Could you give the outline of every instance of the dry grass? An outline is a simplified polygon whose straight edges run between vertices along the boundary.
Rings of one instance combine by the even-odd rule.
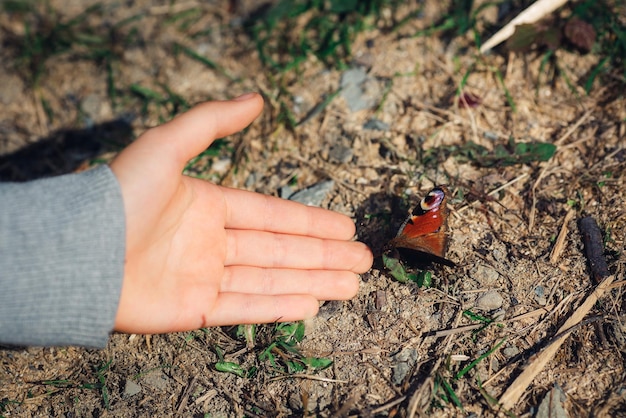
[[[520,374],[534,366],[542,350],[554,348],[553,357],[539,367],[527,385],[503,403],[517,416],[528,416],[556,384],[566,393],[565,407],[572,416],[610,416],[624,409],[624,319],[623,315],[624,241],[626,234],[626,104],[622,94],[623,80],[607,77],[587,95],[583,85],[597,58],[565,50],[556,51],[562,73],[549,83],[541,65],[542,56],[513,54],[478,56],[471,38],[411,37],[441,15],[440,3],[427,1],[422,18],[411,20],[394,33],[375,26],[358,35],[352,46],[353,60],[366,68],[376,107],[352,113],[340,95],[306,123],[291,128],[280,123],[285,105],[298,121],[339,87],[342,70],[329,70],[313,57],[303,62],[297,71],[278,76],[261,66],[251,40],[233,22],[253,9],[244,1],[233,15],[227,7],[233,2],[175,4],[176,11],[145,0],[127,8],[110,5],[105,17],[91,17],[91,27],[141,14],[141,19],[120,29],[120,34],[135,37],[112,62],[118,96],[111,102],[106,69],[94,62],[69,53],[50,57],[36,85],[30,85],[10,63],[8,49],[2,50],[0,148],[4,155],[42,138],[64,145],[62,130],[101,124],[131,114],[130,125],[135,136],[185,107],[182,102],[150,100],[131,91],[136,84],[169,98],[179,96],[188,104],[234,96],[251,89],[266,95],[266,110],[247,132],[196,164],[217,167],[208,177],[223,184],[273,194],[288,183],[299,189],[331,177],[337,184],[323,206],[355,217],[359,237],[378,253],[404,215],[403,209],[435,184],[447,183],[454,194],[449,257],[459,263],[458,269],[434,268],[434,288],[422,289],[393,281],[379,265],[363,276],[360,293],[353,301],[325,303],[318,318],[306,323],[306,335],[299,348],[303,355],[332,358],[334,365],[318,373],[281,374],[257,357],[272,339],[272,326],[259,327],[256,339],[248,342],[229,328],[148,337],[113,335],[107,349],[33,348],[0,351],[0,402],[5,416],[109,415],[116,416],[181,415],[240,416],[459,416],[455,395],[465,414],[504,416],[499,400]],[[581,324],[565,334],[560,331],[596,288],[589,275],[576,222],[584,215],[593,216],[607,235],[606,252],[609,267],[617,282],[590,309]],[[485,168],[450,151],[472,141],[491,150],[511,137],[518,142],[541,141],[555,144],[558,150],[549,161]],[[215,371],[218,345],[227,361],[258,368],[255,377],[245,378]],[[478,297],[492,290],[504,298],[501,307],[485,312],[476,307]],[[483,102],[473,109],[455,105],[454,96],[460,85]],[[187,46],[220,66],[217,70],[174,50],[175,43]],[[183,30],[167,18],[197,8],[202,12]],[[21,21],[0,15],[4,36],[24,34]],[[328,154],[337,143],[352,149],[353,157],[349,163],[336,162]],[[92,156],[105,161],[116,153],[116,145],[107,140]],[[112,361],[103,377],[110,397],[106,404],[98,387],[98,369]],[[364,123],[374,117],[390,125],[389,131],[365,130]],[[466,310],[495,320],[480,332]],[[503,338],[507,341],[460,378],[458,372],[495,347]],[[122,396],[128,379],[142,385],[142,392],[132,397]],[[406,376],[394,382],[394,371],[403,361],[409,365]],[[74,16],[85,7],[79,1],[63,15]],[[190,34],[209,27],[211,33],[193,39]],[[398,11],[399,17],[412,11],[408,6]],[[108,131],[105,140],[116,136],[118,131]],[[43,384],[51,379],[70,383]]]

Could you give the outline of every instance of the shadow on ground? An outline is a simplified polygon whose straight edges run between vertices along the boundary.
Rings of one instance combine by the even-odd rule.
[[[119,150],[130,143],[133,137],[131,125],[125,119],[117,119],[84,129],[61,130],[24,147],[14,152],[0,156],[0,181],[9,181],[20,182],[70,173],[80,169],[85,164],[105,152]]]

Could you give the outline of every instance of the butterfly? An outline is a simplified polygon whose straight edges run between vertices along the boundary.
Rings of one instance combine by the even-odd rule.
[[[428,265],[433,262],[453,267],[457,264],[444,257],[448,243],[447,224],[448,209],[446,205],[448,192],[446,186],[437,186],[428,192],[401,226],[397,235],[384,247],[389,251],[397,251],[403,259],[420,266]]]

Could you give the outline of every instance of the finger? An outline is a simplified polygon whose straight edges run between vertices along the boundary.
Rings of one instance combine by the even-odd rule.
[[[353,237],[355,233],[355,226],[353,221],[345,215],[319,208],[306,206],[300,203],[260,194],[236,189],[223,188],[227,209],[226,227],[234,229],[246,229],[311,236],[321,238],[347,240]]]
[[[341,270],[363,273],[371,267],[373,258],[372,253],[366,245],[359,242],[332,240],[257,231],[227,230],[225,266],[240,265],[273,268]]]
[[[219,292],[256,294],[265,295],[298,294],[310,295],[319,300],[346,300],[355,296],[359,286],[359,280],[357,275],[348,271],[299,270],[289,269],[269,269],[241,266],[226,267]]]
[[[319,309],[319,303],[314,297],[306,295],[281,295],[277,296],[257,295],[238,293],[220,293],[213,309],[208,314],[202,327],[230,325],[296,321],[311,318],[316,315]]]
[[[238,132],[250,124],[261,112],[263,105],[262,97],[256,93],[250,93],[228,101],[213,101],[200,104],[170,121],[160,126],[147,131],[127,149],[128,153],[132,150],[132,154],[154,156],[162,165],[165,157],[165,161],[173,161],[181,171],[186,162],[203,151],[216,139]]]

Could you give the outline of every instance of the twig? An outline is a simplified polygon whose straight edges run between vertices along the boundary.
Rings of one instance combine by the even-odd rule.
[[[305,374],[287,374],[283,376],[278,376],[269,380],[274,381],[292,378],[300,378],[304,379],[320,381],[332,383],[349,383],[349,381],[345,380],[333,379],[324,377]]]
[[[524,173],[519,176],[513,179],[488,193],[488,196],[492,196],[496,194],[515,183],[527,177],[529,175],[526,173]],[[478,204],[480,202],[477,200],[462,207],[455,211],[455,215],[465,210]]]
[[[586,315],[610,287],[615,277],[608,275],[608,268],[602,254],[597,254],[597,247],[602,248],[601,232],[592,218],[584,218],[581,222],[581,229],[589,229],[588,239],[593,243],[590,247],[594,250],[590,253],[587,249],[587,257],[595,257],[594,262],[590,262],[590,269],[591,277],[596,281],[601,280],[600,284],[594,290],[559,329],[553,338],[535,358],[533,362],[517,377],[500,398],[500,404],[506,411],[513,408],[523,393],[538,373],[540,373],[556,353],[569,334],[578,324],[582,322]],[[584,237],[586,232],[582,232]]]
[[[563,144],[567,138],[573,134],[586,120],[591,114],[592,112],[591,108],[584,113],[582,117],[578,118],[576,122],[568,129],[564,135],[563,135],[557,140],[554,143],[557,147]]]
[[[557,238],[555,245],[551,252],[550,261],[553,265],[558,259],[563,249],[565,240],[567,236],[569,223],[576,213],[574,209],[570,209],[565,216],[562,227]]]
[[[483,44],[480,49],[480,53],[484,53],[506,40],[514,34],[516,26],[522,24],[530,24],[538,21],[566,3],[569,0],[538,0],[526,9],[501,29]]]
[[[181,397],[179,404],[177,408],[177,414],[181,415],[186,406],[188,402],[190,396],[193,392],[195,389],[198,378],[196,374],[192,379],[185,389],[182,396]]]
[[[406,396],[402,396],[385,404],[375,409],[373,409],[369,412],[373,415],[379,414],[403,402],[406,398]]]
[[[450,335],[471,331],[485,326],[484,322],[480,324],[475,324],[456,328],[448,329],[437,331],[429,335],[425,335],[425,337],[433,337],[437,338]],[[530,318],[548,313],[549,309],[553,306],[551,305],[545,307],[501,321],[494,321],[497,323],[508,323],[521,320]]]

